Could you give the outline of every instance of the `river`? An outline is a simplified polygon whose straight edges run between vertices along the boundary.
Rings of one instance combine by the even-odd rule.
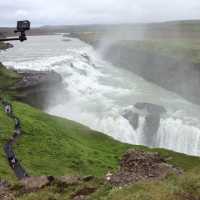
[[[92,47],[77,39],[71,39],[71,41],[63,41],[62,35],[54,36],[38,36],[28,37],[28,41],[23,43],[13,42],[14,48],[8,50],[0,53],[0,59],[5,66],[17,69],[46,70],[54,70],[60,74],[63,78],[66,90],[66,95],[60,94],[58,91],[53,94],[48,94],[50,99],[52,95],[63,96],[62,100],[58,100],[57,105],[55,106],[46,105],[45,112],[70,119],[81,123],[88,126],[93,129],[100,131],[120,141],[132,144],[145,144],[144,138],[148,136],[148,132],[143,132],[145,113],[140,113],[139,122],[139,127],[135,130],[123,115],[124,111],[131,110],[135,111],[134,104],[138,102],[146,102],[164,106],[167,111],[165,115],[161,116],[159,128],[155,136],[155,146],[169,149],[191,155],[200,155],[200,106],[191,103],[174,93],[166,90],[152,83],[146,81],[142,78],[123,68],[116,67],[102,59]]]

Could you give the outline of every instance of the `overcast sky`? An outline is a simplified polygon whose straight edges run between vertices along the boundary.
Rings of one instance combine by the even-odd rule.
[[[164,21],[184,19],[200,19],[200,0],[0,0],[0,26],[14,26],[16,20],[27,19],[31,20],[33,26],[46,25],[56,25],[79,24],[114,23],[147,22]]]

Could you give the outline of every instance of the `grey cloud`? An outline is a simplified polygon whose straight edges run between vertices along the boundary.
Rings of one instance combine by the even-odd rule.
[[[21,19],[30,19],[34,25],[61,24],[82,24],[105,23],[142,22],[162,21],[184,19],[200,19],[200,0],[175,0],[171,1],[167,0],[106,0],[33,0],[7,0],[5,1],[1,0],[0,5],[1,12],[0,13],[0,26],[10,26],[15,25],[15,21]]]

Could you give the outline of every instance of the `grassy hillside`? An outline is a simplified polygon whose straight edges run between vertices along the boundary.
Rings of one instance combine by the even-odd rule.
[[[66,119],[51,116],[27,105],[15,101],[14,105],[15,113],[22,119],[23,132],[23,136],[15,147],[18,157],[21,159],[22,163],[31,175],[54,175],[75,174],[79,174],[83,175],[90,174],[98,176],[102,175],[110,169],[116,169],[119,160],[124,152],[129,148],[141,148],[147,151],[156,151],[166,158],[170,158],[169,162],[183,169],[188,170],[192,169],[195,166],[200,166],[200,159],[196,157],[193,157],[161,149],[155,149],[151,150],[147,148],[138,146],[134,146],[120,143],[105,135],[92,130],[84,126]],[[1,141],[1,145],[3,145],[8,135],[11,135],[10,131],[12,127],[12,123],[5,115],[2,110],[0,112],[2,121],[1,124],[2,128]],[[0,176],[5,177],[0,171]]]
[[[163,157],[167,158],[169,162],[182,169],[186,172],[186,178],[182,177],[182,178],[173,177],[160,182],[146,183],[142,183],[138,185],[123,188],[123,190],[113,189],[108,185],[103,185],[97,182],[99,189],[92,199],[107,199],[116,200],[125,195],[127,195],[127,200],[133,197],[133,191],[137,191],[138,194],[142,195],[142,192],[146,191],[153,195],[152,191],[156,192],[157,183],[159,188],[168,192],[171,186],[174,190],[175,184],[184,184],[184,181],[191,181],[196,188],[200,177],[199,170],[194,170],[200,168],[200,158],[185,155],[162,149],[151,149],[140,146],[134,146],[118,142],[109,137],[97,132],[77,123],[64,119],[48,115],[36,109],[24,104],[18,102],[14,102],[14,109],[16,114],[21,118],[23,130],[22,138],[20,139],[15,147],[15,150],[19,159],[30,175],[38,176],[41,175],[52,175],[56,176],[69,175],[93,175],[99,177],[104,176],[109,170],[114,171],[118,168],[120,158],[125,151],[130,148],[142,149],[146,151],[155,151],[160,153]],[[4,113],[2,109],[0,109],[0,132],[0,144],[2,147],[12,133],[13,123]],[[0,147],[0,178],[5,180],[16,181],[13,173],[8,166],[3,150]],[[34,194],[28,194],[18,199],[32,199],[41,197],[41,196],[46,198],[53,195],[55,191],[51,187]],[[61,196],[69,192],[67,188],[63,193],[58,192],[56,199],[62,199]],[[140,199],[140,196],[135,199]]]
[[[6,90],[10,88],[9,87],[13,86],[20,77],[20,75],[13,70],[12,70],[5,68],[0,62],[0,87],[2,90]]]
[[[124,40],[118,42],[119,45],[132,49],[133,52],[136,49],[140,49],[147,52],[153,52],[157,54],[157,55],[161,55],[170,56],[171,58],[175,58],[178,60],[184,60],[193,64],[200,64],[200,44],[199,40],[187,39],[182,40],[180,39],[167,39],[163,40],[157,39],[159,40],[149,40],[137,41],[131,40],[133,41],[127,40],[129,41]]]

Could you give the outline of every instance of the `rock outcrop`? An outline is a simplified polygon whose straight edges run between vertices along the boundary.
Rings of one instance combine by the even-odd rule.
[[[154,83],[168,90],[172,91],[197,104],[200,104],[200,93],[199,89],[200,77],[199,79],[200,70],[199,63],[193,63],[187,59],[179,59],[179,55],[175,56],[169,55],[164,55],[161,53],[152,51],[149,49],[143,49],[136,46],[131,46],[131,40],[129,44],[123,44],[123,41],[119,41],[119,42],[108,47],[106,52],[104,52],[104,59],[109,61],[116,66],[125,68],[142,77],[146,80]]]
[[[36,191],[50,185],[51,183],[54,179],[55,178],[48,176],[50,177],[46,176],[41,176],[39,177],[28,177],[21,180],[20,182],[26,192]]]
[[[2,50],[6,50],[10,48],[13,48],[13,45],[9,43],[4,43],[0,42],[0,52]]]
[[[123,114],[123,117],[129,121],[129,122],[135,130],[139,127],[139,114],[134,112],[135,111],[129,110],[127,112],[126,110]]]
[[[17,95],[15,96],[17,100],[20,100],[30,104],[31,105],[36,107],[43,108],[47,104],[55,104],[56,101],[57,103],[57,98],[61,97],[60,93],[65,90],[62,82],[62,77],[57,73],[53,71],[19,71],[18,73],[20,74],[22,78],[18,81],[12,89],[16,90],[17,91]],[[53,98],[49,99],[49,94],[52,94],[50,93],[54,93],[55,98]],[[55,95],[59,92],[59,95]]]
[[[135,104],[135,108],[146,113],[144,126],[143,127],[143,141],[144,145],[151,146],[153,147],[156,146],[156,138],[157,134],[160,124],[160,118],[162,114],[166,113],[166,109],[163,107],[159,105],[152,104],[150,103],[141,102]]]
[[[142,102],[138,102],[140,103],[137,103],[133,106],[136,106],[134,107],[140,110],[144,110],[150,114],[155,115],[160,115],[164,113],[166,113],[166,109],[163,107],[162,106],[150,103]]]
[[[140,125],[140,120],[139,120],[141,112],[143,117],[144,115],[145,121],[143,125],[142,140],[142,141],[144,145],[149,146],[156,146],[156,135],[158,131],[160,125],[160,121],[161,115],[165,114],[166,113],[166,109],[163,107],[162,106],[150,103],[143,102],[139,102],[134,105],[135,109],[134,111],[132,110],[128,110],[126,111],[122,114],[125,119],[127,119],[134,129],[135,130],[137,130]]]
[[[114,174],[110,175],[109,179],[107,178],[108,182],[115,186],[121,186],[129,184],[135,183],[142,180],[157,180],[165,178],[168,174],[174,173],[178,175],[182,172],[171,165],[167,164],[163,158],[157,153],[149,153],[132,149],[128,151],[128,152],[124,154],[120,162],[120,167],[119,171]]]

